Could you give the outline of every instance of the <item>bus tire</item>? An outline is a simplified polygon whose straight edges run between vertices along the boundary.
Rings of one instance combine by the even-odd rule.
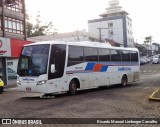
[[[128,78],[127,80],[127,75],[123,75],[122,80],[121,78],[121,83],[122,87],[123,87],[127,86]]]
[[[1,85],[0,90],[0,94],[4,93],[3,92],[3,87]]]
[[[68,90],[69,95],[75,95],[77,92],[77,85],[75,80],[72,80],[69,85],[69,92]]]

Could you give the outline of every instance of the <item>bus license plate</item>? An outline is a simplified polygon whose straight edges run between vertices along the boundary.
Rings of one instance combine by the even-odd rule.
[[[26,87],[27,92],[28,91],[31,91],[31,88],[30,87]]]

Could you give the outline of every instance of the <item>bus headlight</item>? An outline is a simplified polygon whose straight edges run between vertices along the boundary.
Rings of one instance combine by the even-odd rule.
[[[21,85],[21,83],[18,79],[17,81],[17,85]]]
[[[42,80],[44,81],[38,81],[37,85],[42,85],[46,83],[46,80]]]

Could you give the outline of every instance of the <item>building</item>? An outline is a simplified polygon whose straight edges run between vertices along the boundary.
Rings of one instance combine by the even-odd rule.
[[[101,14],[100,15],[101,18],[98,19],[88,20],[88,32],[97,36],[99,36],[99,37],[101,41],[101,38],[112,40],[116,42],[118,43],[116,44],[122,45],[125,47],[131,47],[135,46],[133,44],[134,41],[132,29],[132,19],[127,15],[129,15],[126,11],[122,10],[122,8],[123,7],[119,6],[119,1],[117,0],[110,0],[108,4],[110,6],[106,8],[106,12],[105,12]]]
[[[49,40],[56,41],[63,41],[70,42],[85,41],[89,41],[93,42],[98,41],[99,43],[99,37],[93,34],[89,33],[84,30],[80,31],[76,31],[72,32],[60,33],[52,35],[46,35],[38,36],[27,38],[28,41],[36,42],[45,41],[51,41]],[[103,40],[102,38],[102,42],[105,42],[104,38]]]
[[[14,38],[24,40],[26,40],[25,18],[25,5],[24,0],[1,0],[0,3],[0,36],[3,37]]]
[[[145,44],[145,46],[147,50],[147,54],[145,54],[149,57],[153,55],[159,54],[158,53],[158,46],[155,42],[154,44]]]
[[[14,59],[19,57],[20,52],[23,45],[26,44],[31,43],[26,41],[26,31],[25,12],[25,0],[0,0],[0,70],[2,70],[1,75],[2,73],[3,79],[3,80],[7,86],[8,82],[8,73],[7,60],[9,64],[10,67],[12,63],[14,67],[14,63],[18,63],[16,62],[18,61]],[[13,62],[10,61],[15,61],[13,64]],[[14,68],[12,69],[15,69],[16,72],[16,69]]]

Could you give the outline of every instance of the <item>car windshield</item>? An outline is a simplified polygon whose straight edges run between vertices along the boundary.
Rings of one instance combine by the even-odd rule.
[[[45,74],[47,71],[48,56],[49,52],[49,46],[48,44],[45,44],[41,45],[27,46],[23,48],[22,53],[19,60],[17,73],[19,74],[17,75],[24,76],[38,76],[42,74]]]

